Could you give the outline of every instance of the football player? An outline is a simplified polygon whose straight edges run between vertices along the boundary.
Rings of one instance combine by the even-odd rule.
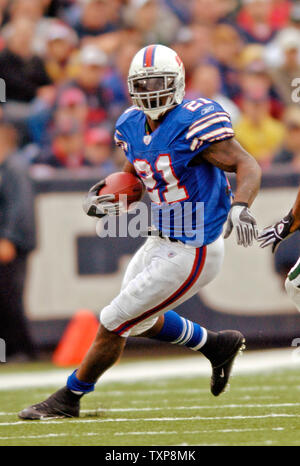
[[[150,45],[139,51],[134,57],[129,70],[128,84],[133,106],[124,112],[116,123],[115,142],[123,148],[127,160],[123,169],[141,178],[149,194],[155,212],[162,208],[169,211],[172,221],[166,224],[160,215],[154,216],[154,232],[133,257],[127,269],[119,295],[101,311],[99,331],[81,366],[69,376],[66,386],[56,392],[46,400],[23,410],[18,416],[23,419],[36,419],[79,416],[80,398],[93,390],[98,378],[119,359],[128,336],[143,336],[188,347],[192,350],[202,352],[212,365],[211,392],[216,396],[223,392],[227,384],[235,357],[244,345],[244,337],[239,331],[231,330],[213,332],[177,314],[173,309],[188,299],[216,277],[222,265],[224,250],[222,230],[226,221],[225,239],[235,230],[238,245],[249,247],[257,236],[257,224],[249,209],[260,188],[261,171],[255,159],[245,151],[235,139],[229,116],[219,104],[209,99],[201,98],[192,101],[184,100],[185,76],[183,62],[172,49],[161,45]],[[120,213],[120,202],[114,202],[114,195],[98,195],[100,189],[105,183],[104,179],[91,188],[84,202],[84,211],[90,216],[116,215]],[[237,185],[233,204],[230,187],[224,171],[236,173]],[[183,220],[184,230],[178,227],[178,216]],[[184,209],[186,202],[192,209]]]
[[[274,254],[281,242],[287,238],[300,228],[300,188],[294,205],[290,211],[284,218],[273,225],[264,229],[262,233],[258,237],[258,241],[261,241],[260,247],[264,248],[272,244],[272,251]],[[300,258],[289,272],[285,282],[285,286],[287,293],[294,303],[300,312]]]

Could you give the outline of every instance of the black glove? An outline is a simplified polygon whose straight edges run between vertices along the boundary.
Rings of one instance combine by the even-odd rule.
[[[248,207],[248,203],[237,202],[233,203],[229,212],[225,231],[224,236],[225,239],[229,237],[233,229],[235,230],[236,234],[237,244],[245,247],[253,245],[253,239],[256,239],[258,234],[258,230],[255,218],[252,215]]]
[[[105,180],[101,180],[93,186],[90,189],[83,202],[83,209],[86,214],[90,216],[101,218],[107,215],[119,215],[125,210],[123,206],[120,202],[115,202],[115,194],[110,194],[98,195],[99,191],[105,184]]]
[[[272,244],[272,252],[274,253],[277,249],[281,241],[285,239],[292,234],[290,231],[290,229],[294,221],[294,216],[291,211],[283,219],[273,225],[266,228],[262,231],[258,237],[258,241],[261,242],[260,247],[264,248]]]

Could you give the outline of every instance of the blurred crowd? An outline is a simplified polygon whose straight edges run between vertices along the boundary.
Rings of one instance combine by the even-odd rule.
[[[18,152],[32,167],[53,170],[62,168],[83,170],[87,167],[99,167],[104,174],[113,171],[123,163],[123,158],[114,146],[112,137],[114,124],[120,114],[130,103],[127,90],[127,75],[131,59],[140,48],[151,43],[160,43],[174,48],[183,60],[186,71],[186,98],[192,99],[204,96],[216,100],[230,113],[237,139],[258,161],[265,171],[281,163],[300,172],[300,1],[285,0],[0,0],[0,76],[6,84],[6,103],[1,95],[0,120],[16,128]]]

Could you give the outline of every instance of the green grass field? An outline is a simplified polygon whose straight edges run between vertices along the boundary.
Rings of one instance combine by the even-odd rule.
[[[214,398],[209,391],[209,377],[170,379],[160,379],[142,382],[113,383],[99,384],[94,393],[82,399],[82,414],[80,419],[41,421],[20,421],[15,413],[29,405],[40,401],[53,392],[53,388],[37,388],[0,391],[0,446],[35,445],[70,445],[135,446],[221,445],[271,445],[300,445],[300,370],[299,369],[279,370],[263,374],[241,375],[232,377],[230,390],[218,398]]]

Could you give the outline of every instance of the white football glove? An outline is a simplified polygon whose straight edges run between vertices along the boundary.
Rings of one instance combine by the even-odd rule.
[[[88,216],[92,216],[100,218],[104,217],[106,215],[112,215],[117,216],[126,211],[124,205],[120,202],[115,202],[115,194],[110,194],[98,195],[99,190],[105,185],[105,180],[101,180],[93,186],[90,189],[83,202],[83,210]]]
[[[258,234],[258,230],[255,218],[252,215],[248,207],[247,203],[237,202],[233,203],[229,212],[225,231],[224,236],[225,239],[229,237],[234,228],[236,235],[237,244],[246,247],[253,245],[253,239],[257,239]]]

